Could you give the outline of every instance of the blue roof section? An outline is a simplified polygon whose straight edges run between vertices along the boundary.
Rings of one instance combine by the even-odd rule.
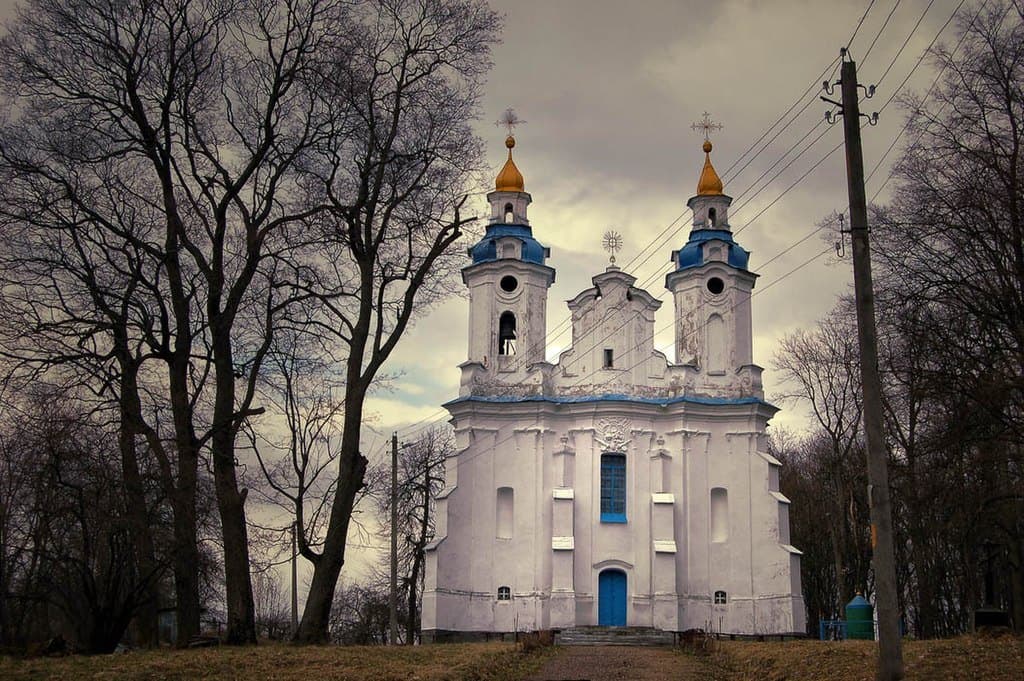
[[[749,253],[735,242],[731,232],[727,230],[698,229],[690,232],[689,242],[677,253],[677,270],[681,270],[704,265],[704,243],[711,240],[719,240],[725,242],[728,246],[728,255],[727,262],[731,266],[744,271],[748,270]]]
[[[505,403],[546,402],[556,404],[569,404],[603,402],[624,402],[665,406],[680,403],[707,405],[743,405],[762,404],[775,410],[775,406],[757,397],[737,397],[733,398],[719,397],[684,396],[659,398],[634,396],[615,393],[591,396],[472,396],[460,397],[445,403],[444,407],[470,401],[489,403]]]
[[[532,236],[532,230],[529,226],[516,224],[504,224],[500,223],[487,226],[485,234],[479,242],[470,248],[470,254],[473,264],[493,261],[497,260],[496,243],[498,239],[505,237],[513,237],[522,242],[522,260],[543,265],[546,257],[546,248]]]

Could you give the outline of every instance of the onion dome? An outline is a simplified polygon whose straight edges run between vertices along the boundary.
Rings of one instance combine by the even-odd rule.
[[[715,170],[710,160],[710,153],[712,149],[712,143],[706,140],[703,145],[703,150],[706,154],[705,163],[698,183],[697,190],[697,195],[723,195],[723,185],[722,181]]]
[[[495,182],[496,191],[503,192],[524,192],[524,178],[514,162],[512,158],[512,150],[515,145],[515,138],[510,134],[506,139],[505,144],[508,149],[508,158],[498,175]],[[721,184],[719,181],[719,186],[721,190]]]

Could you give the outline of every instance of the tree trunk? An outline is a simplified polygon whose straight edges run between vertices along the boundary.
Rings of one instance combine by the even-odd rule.
[[[148,507],[138,461],[135,430],[132,426],[139,411],[136,377],[137,366],[125,355],[121,362],[119,449],[121,454],[122,476],[125,488],[126,513],[129,523],[137,579],[141,582],[139,605],[135,620],[137,645],[148,648],[159,646],[158,613],[159,603],[158,572],[152,535],[148,517]]]
[[[199,595],[200,586],[198,540],[196,531],[195,478],[179,474],[179,482],[176,488],[173,500],[174,528],[174,579],[176,606],[177,647],[186,647],[190,638],[197,636],[200,632],[201,605]]]
[[[238,489],[234,448],[235,410],[234,370],[230,339],[226,330],[214,328],[213,350],[216,387],[214,410],[214,426],[212,434],[213,465],[217,502],[221,523],[223,540],[227,619],[226,643],[233,646],[257,643],[255,616],[244,505],[246,494]]]
[[[373,289],[372,272],[367,266],[361,266],[361,299],[359,319],[355,325],[346,368],[345,411],[342,438],[340,449],[338,478],[323,548],[315,563],[310,588],[296,640],[305,643],[326,643],[329,639],[329,620],[335,589],[344,562],[348,528],[357,493],[362,487],[368,462],[359,449],[365,395],[369,384],[361,375],[369,333],[373,298],[370,293]]]
[[[1012,629],[1018,632],[1024,630],[1024,585],[1024,541],[1020,541],[1018,537],[1013,537],[1008,543],[1008,550],[1009,556],[1008,567],[1010,586],[1010,613]],[[1011,507],[1019,511],[1019,505],[1015,503]],[[1015,522],[1011,527],[1017,527]]]
[[[314,565],[314,571],[296,640],[305,643],[326,643],[329,639],[329,618],[334,595],[344,558],[347,531],[356,496],[362,485],[368,461],[359,451],[359,419],[362,412],[362,399],[358,397],[346,411],[344,432],[341,446],[339,480],[332,506],[329,526],[322,553]]]
[[[135,618],[136,644],[144,648],[152,648],[160,645],[158,615],[160,604],[158,584],[160,571],[153,542],[153,534],[148,522],[144,488],[138,466],[134,437],[125,427],[122,420],[120,435],[122,474],[125,486],[126,513],[130,529],[133,555],[135,560],[135,578],[139,583],[139,600]]]
[[[171,497],[174,517],[174,537],[175,541],[174,560],[177,636],[177,645],[184,648],[190,639],[200,633],[201,604],[199,594],[199,571],[200,561],[197,532],[196,494],[198,471],[198,445],[192,427],[192,408],[189,400],[187,375],[188,355],[176,351],[169,364],[170,395],[177,447],[177,481]]]
[[[247,531],[244,512],[245,494],[238,491],[232,447],[226,456],[220,448],[225,443],[218,443],[219,437],[215,435],[213,439],[214,445],[214,469],[218,508],[222,526],[227,614],[227,629],[225,642],[230,645],[256,644],[257,640],[248,547]]]
[[[9,601],[7,594],[11,591],[7,581],[7,536],[6,532],[7,522],[7,513],[4,502],[0,498],[0,646],[7,648],[13,646],[12,624],[8,605]]]
[[[175,487],[171,496],[174,514],[175,558],[174,564],[177,625],[177,646],[184,647],[192,637],[200,633],[201,604],[199,594],[199,557],[196,504],[199,452],[199,442],[195,435],[194,410],[190,397],[189,373],[192,347],[191,295],[186,285],[179,258],[184,227],[179,216],[170,169],[153,143],[149,150],[156,170],[160,178],[166,221],[164,253],[174,324],[173,346],[168,359],[169,396],[174,426],[178,471]],[[144,121],[140,126],[146,138],[149,127]]]
[[[843,608],[845,604],[844,597],[845,590],[844,565],[840,544],[840,540],[834,527],[832,537],[833,560],[836,579],[836,587],[833,617],[844,618],[844,612]]]

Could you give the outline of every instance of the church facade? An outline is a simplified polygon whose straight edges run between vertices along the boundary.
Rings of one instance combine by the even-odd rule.
[[[704,630],[745,635],[803,633],[806,621],[800,583],[800,552],[789,542],[789,502],[779,491],[780,462],[767,453],[766,424],[778,410],[764,400],[760,368],[752,363],[751,294],[757,276],[749,268],[749,254],[734,241],[728,221],[730,201],[711,162],[709,141],[696,195],[688,201],[694,220],[688,241],[673,256],[665,284],[672,296],[675,325],[675,362],[654,348],[655,316],[662,302],[636,285],[636,278],[612,264],[592,279],[593,286],[569,300],[573,344],[553,364],[545,360],[547,296],[556,274],[526,215],[531,198],[512,156],[515,138],[507,137],[508,158],[488,199],[492,212],[483,238],[468,251],[472,262],[462,272],[469,294],[469,344],[458,397],[447,403],[459,450],[446,461],[444,487],[436,506],[436,538],[428,547],[422,624],[425,640],[449,640],[493,633],[593,625],[653,627],[667,631]]]

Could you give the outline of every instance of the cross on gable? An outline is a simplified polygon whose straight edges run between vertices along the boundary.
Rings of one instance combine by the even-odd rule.
[[[694,131],[703,131],[704,135],[705,141],[709,141],[710,133],[716,131],[723,129],[723,125],[712,121],[708,112],[704,111],[701,121],[693,123],[691,127]]]

